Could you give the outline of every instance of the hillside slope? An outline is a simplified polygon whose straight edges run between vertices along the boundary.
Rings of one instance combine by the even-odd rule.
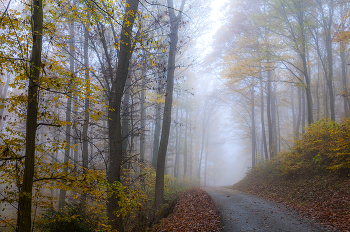
[[[350,124],[348,121],[338,124],[325,119],[309,127],[307,131],[300,139],[295,141],[293,146],[290,152],[281,153],[271,161],[258,165],[248,172],[245,178],[241,181],[233,186],[234,189],[284,203],[288,206],[293,208],[315,220],[327,225],[331,225],[335,229],[339,231],[350,231],[350,180],[349,176],[350,166]]]

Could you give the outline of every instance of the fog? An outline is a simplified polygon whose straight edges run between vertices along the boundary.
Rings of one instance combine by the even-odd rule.
[[[5,0],[0,6],[0,146],[0,205],[7,216],[17,214],[30,225],[32,206],[42,209],[63,209],[67,203],[105,202],[103,210],[113,222],[111,226],[117,230],[119,217],[114,210],[121,207],[119,195],[127,194],[137,201],[132,208],[143,200],[159,210],[170,192],[175,192],[183,186],[233,185],[242,179],[249,170],[289,151],[294,141],[303,135],[307,126],[322,120],[340,121],[350,116],[348,85],[349,42],[350,36],[349,1],[249,0],[165,0],[91,1],[62,0],[32,1],[33,5],[18,1]],[[16,217],[2,220],[15,228]],[[141,191],[148,200],[135,197]]]

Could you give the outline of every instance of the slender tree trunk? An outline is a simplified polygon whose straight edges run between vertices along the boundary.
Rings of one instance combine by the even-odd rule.
[[[276,127],[277,125],[277,133],[275,133],[279,136],[277,138],[278,140],[278,148],[277,152],[281,152],[281,135],[280,124],[279,109],[278,105],[276,103],[276,111],[277,123]]]
[[[186,93],[186,107],[185,112],[186,110],[185,128],[185,133],[184,150],[184,176],[187,176],[187,171],[188,155],[188,150],[187,152],[188,148],[187,140],[188,134],[188,115],[189,117],[188,112],[188,93]]]
[[[121,101],[122,99],[126,81],[127,80],[130,61],[133,52],[131,37],[134,23],[137,13],[139,1],[137,0],[128,0],[125,10],[125,14],[121,32],[120,47],[118,55],[118,63],[116,73],[116,78],[114,79],[109,97],[108,123],[109,145],[109,152],[110,156],[109,163],[109,167],[107,173],[107,179],[110,186],[121,181],[121,166],[124,154],[123,155],[122,143],[123,139],[122,134],[122,128],[120,115],[121,109]],[[118,196],[114,194],[110,194],[107,199],[108,200],[107,209],[107,214],[109,221],[110,226],[111,224],[113,230],[117,230],[123,232],[124,230],[122,217],[114,213],[115,211],[119,209]]]
[[[131,107],[129,103],[130,99],[130,94],[131,78],[127,77],[125,88],[123,103],[122,114],[122,148],[123,160],[125,161],[127,160],[130,153],[128,150],[129,141],[130,123],[130,109]]]
[[[265,156],[265,160],[268,160],[268,154],[267,143],[265,127],[264,110],[265,105],[264,100],[263,86],[262,77],[260,80],[260,84],[261,88],[260,88],[261,106],[261,117],[262,135],[263,145],[263,149]]]
[[[144,62],[144,66],[142,72],[141,92],[140,102],[141,120],[141,126],[140,145],[140,160],[143,161],[145,157],[145,137],[146,117],[145,98],[145,90],[146,82],[145,78],[146,62]],[[158,137],[159,139],[159,134]]]
[[[66,121],[68,124],[66,126],[66,143],[64,160],[64,164],[66,164],[67,165],[70,157],[71,147],[71,136],[72,132],[71,129],[72,127],[70,123],[71,123],[72,104],[72,95],[75,67],[74,69],[75,63],[75,59],[74,61],[75,54],[74,41],[75,43],[74,28],[74,22],[73,19],[70,23],[69,28],[70,37],[69,38],[69,51],[70,57],[69,55],[70,67],[71,79],[69,84],[67,96],[67,100]],[[60,189],[59,203],[59,207],[61,210],[64,206],[66,199],[66,194],[67,194],[65,190]],[[63,169],[66,174],[68,172],[68,168],[67,166]],[[75,4],[75,0],[73,4],[74,6]]]
[[[179,127],[178,145],[178,164],[177,169],[178,169],[177,173],[178,173],[179,180],[181,180],[183,176],[183,168],[181,164],[183,164],[183,156],[181,150],[181,144],[182,126],[183,116],[182,109],[180,109],[180,115],[178,123]]]
[[[189,157],[189,175],[191,179],[193,176],[193,134],[195,133],[194,129],[192,129],[191,123],[190,126],[190,140]],[[189,122],[193,122],[191,120],[191,113],[189,113]]]
[[[206,109],[204,109],[203,121],[202,126],[202,135],[201,146],[201,150],[199,160],[198,171],[197,175],[198,181],[198,186],[200,186],[201,180],[200,182],[201,176],[201,171],[202,161],[204,149],[205,142],[206,126]]]
[[[176,120],[175,131],[175,156],[174,173],[174,177],[178,179],[179,177],[179,121],[178,112],[179,108],[177,105],[176,110],[176,117],[175,122]]]
[[[252,167],[254,167],[256,163],[256,133],[255,116],[255,97],[254,90],[255,84],[254,86],[254,81],[252,78],[251,87],[251,97],[252,105],[251,103],[252,117],[251,115],[252,121],[252,132],[251,130],[252,136]]]
[[[269,140],[269,150],[270,158],[272,158],[274,157],[273,148],[273,132],[272,119],[271,100],[272,91],[271,84],[271,70],[269,70],[267,71],[268,85],[267,103],[267,116],[268,122]]]
[[[161,107],[160,103],[156,103],[155,121],[155,126],[153,144],[153,153],[152,162],[154,167],[156,168],[157,164],[157,160],[159,148],[159,142],[161,127],[160,125],[161,121],[161,117],[160,113]]]
[[[323,88],[324,97],[325,107],[325,116],[328,117],[329,117],[329,113],[328,102],[328,98],[327,85],[325,80]]]
[[[33,0],[33,12],[32,19],[33,43],[29,75],[28,98],[27,103],[27,107],[25,149],[25,160],[24,167],[23,182],[20,194],[19,207],[19,219],[18,223],[19,227],[19,232],[31,232],[31,212],[32,192],[34,172],[35,157],[36,135],[37,122],[38,104],[38,86],[40,78],[41,64],[42,41],[43,29],[43,9],[42,0]]]
[[[10,74],[8,71],[6,77],[6,82],[4,86],[1,85],[0,92],[0,98],[5,98],[7,97],[7,93],[10,81]],[[0,131],[3,128],[4,122],[5,121],[4,118],[5,107],[3,108],[0,107],[1,108],[0,111]]]
[[[294,88],[295,87],[291,86],[291,103],[292,113],[292,117],[293,133],[294,133],[296,126],[296,117],[295,113],[294,100]]]
[[[298,115],[296,127],[295,132],[296,139],[297,138],[299,137],[299,133],[300,129],[299,130],[302,114],[302,91],[304,90],[300,89],[303,87],[298,87]]]
[[[205,164],[204,179],[204,186],[207,186],[207,178],[208,164],[207,166],[208,162],[208,157],[209,153],[208,155],[209,151],[208,147],[209,141],[208,143],[209,139],[209,135],[207,135],[206,138],[205,156]]]
[[[318,58],[317,68],[318,67],[317,81],[316,85],[317,103],[317,113],[316,120],[318,121],[320,118],[320,97],[319,90],[320,74],[320,67],[319,62],[320,62]]]
[[[344,42],[340,42],[340,54],[341,62],[342,76],[343,94],[343,101],[345,117],[349,117],[350,116],[349,109],[348,96],[347,84],[346,63],[346,54],[345,56],[346,47]],[[341,18],[345,17],[344,16],[344,6],[343,3],[340,7],[341,14]],[[342,25],[341,30],[342,31],[344,31],[344,25]]]
[[[333,1],[327,1],[328,3],[325,7],[322,0],[318,0],[315,2],[317,2],[322,17],[323,27],[325,35],[325,44],[327,57],[328,73],[326,80],[329,93],[330,106],[331,120],[335,122],[335,101],[333,87],[333,53],[332,42],[333,44],[332,35],[332,28],[333,16],[334,12]],[[324,13],[324,9],[328,9],[328,14],[327,18]]]
[[[88,145],[88,139],[89,117],[89,111],[90,103],[89,99],[90,95],[90,86],[89,73],[89,69],[88,42],[89,38],[88,23],[84,25],[84,57],[85,79],[86,91],[85,95],[84,112],[84,118],[83,133],[82,137],[83,139],[82,158],[83,174],[86,175],[87,173],[89,156]],[[81,203],[84,207],[86,206],[87,194],[83,192],[81,199]]]
[[[306,106],[305,97],[305,93],[306,92],[302,91],[302,120],[301,124],[302,122],[301,128],[302,126],[301,130],[302,132],[300,133],[304,134],[305,132],[306,115],[306,109],[305,111]]]
[[[275,157],[277,154],[277,150],[278,146],[277,141],[277,122],[276,115],[277,117],[276,106],[276,86],[274,85],[272,89],[271,102],[271,114],[272,122],[273,140],[273,153]]]
[[[170,46],[168,59],[167,78],[166,94],[164,110],[162,131],[161,138],[157,160],[156,184],[155,189],[155,201],[156,209],[159,210],[164,202],[164,180],[165,162],[169,137],[171,121],[171,116],[173,92],[174,83],[175,61],[176,52],[177,48],[178,34],[179,24],[181,19],[181,15],[185,4],[185,0],[182,0],[182,2],[178,16],[175,15],[174,9],[174,5],[172,0],[168,0],[168,7],[170,18],[171,29],[170,36]]]

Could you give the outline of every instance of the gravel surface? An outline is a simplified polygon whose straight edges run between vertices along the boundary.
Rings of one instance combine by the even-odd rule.
[[[222,232],[253,231],[288,231],[292,232],[323,231],[332,231],[325,227],[309,219],[302,218],[297,212],[287,209],[281,204],[268,201],[256,196],[236,191],[227,187],[205,187],[204,190],[207,191],[214,201],[218,210],[221,215],[221,220]]]

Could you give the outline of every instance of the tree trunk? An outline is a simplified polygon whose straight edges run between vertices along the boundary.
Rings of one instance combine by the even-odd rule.
[[[349,111],[348,94],[347,85],[346,62],[346,56],[345,54],[346,48],[345,44],[342,40],[340,43],[340,54],[341,62],[342,76],[343,94],[343,99],[344,113],[345,117],[349,117],[350,115]],[[344,16],[344,6],[343,3],[340,7],[341,14],[341,18],[345,17]],[[344,26],[342,23],[341,30],[342,31],[344,31]]]
[[[171,115],[174,81],[175,63],[175,59],[177,47],[178,35],[179,24],[181,19],[182,11],[186,0],[182,0],[182,2],[178,16],[175,15],[174,9],[174,5],[172,0],[168,0],[168,9],[170,17],[171,30],[170,35],[170,44],[168,61],[167,74],[167,79],[166,94],[164,110],[162,131],[161,138],[157,160],[156,186],[155,189],[155,201],[156,209],[159,210],[161,206],[164,202],[164,179],[165,161],[167,149],[170,130],[171,120]]]
[[[75,57],[75,50],[74,46],[75,38],[74,25],[74,21],[73,19],[70,23],[69,28],[69,35],[70,33],[69,42],[69,51],[70,57],[69,55],[70,67],[71,79],[69,84],[67,96],[67,100],[66,121],[68,124],[66,126],[66,143],[64,160],[64,164],[68,164],[70,156],[71,149],[71,128],[72,128],[71,124],[72,98],[73,85],[75,68]],[[66,199],[66,190],[64,190],[60,189],[59,200],[59,209],[63,209]],[[65,166],[64,171],[66,173],[68,172],[68,168],[69,167]],[[74,0],[73,5],[75,5],[75,1]]]
[[[252,105],[251,103],[252,117],[251,115],[252,121],[252,132],[251,130],[252,136],[252,167],[254,167],[256,163],[256,133],[255,116],[255,103],[254,90],[255,84],[254,86],[254,81],[252,78],[251,89],[251,97]]]
[[[269,150],[270,158],[273,158],[274,156],[273,150],[274,152],[273,145],[273,130],[272,121],[271,100],[272,91],[271,84],[271,70],[269,70],[267,71],[268,85],[267,103],[267,116],[268,122],[269,140]]]
[[[130,98],[130,94],[131,78],[127,77],[125,88],[123,103],[122,114],[122,149],[123,159],[126,163],[128,159],[129,154],[130,154],[128,150],[129,141],[130,123],[130,103],[129,105]]]
[[[19,221],[17,222],[19,226],[19,232],[31,232],[31,210],[32,192],[34,172],[35,158],[36,136],[38,106],[38,86],[40,77],[41,65],[42,40],[43,30],[43,9],[42,0],[33,0],[33,12],[32,19],[33,43],[30,67],[30,71],[28,91],[27,110],[26,124],[25,153],[25,158],[23,179],[23,183],[20,194],[19,207]]]
[[[145,74],[146,66],[146,62],[144,62],[144,66],[142,72],[141,92],[140,102],[141,120],[141,124],[140,147],[140,160],[143,161],[145,157],[145,137],[146,117],[145,98],[145,89],[146,83]],[[159,134],[158,137],[159,139]]]
[[[0,98],[5,98],[7,97],[7,93],[10,81],[10,72],[8,72],[7,71],[6,82],[3,87],[1,84],[0,93]],[[1,109],[0,110],[0,130],[1,130],[4,124],[4,115],[3,115],[5,111],[5,107]]]
[[[178,179],[179,177],[179,125],[180,127],[179,121],[178,110],[179,112],[179,108],[177,105],[176,110],[176,117],[175,122],[176,120],[175,127],[175,156],[174,173],[174,177]]]
[[[161,127],[160,125],[161,121],[161,117],[160,113],[161,107],[160,103],[156,103],[155,124],[154,136],[153,143],[153,152],[152,163],[155,168],[157,167],[157,160],[159,148],[159,142]]]
[[[304,54],[301,54],[302,62],[303,64],[304,76],[306,84],[305,90],[306,94],[307,108],[308,120],[308,124],[310,125],[314,122],[313,119],[313,107],[312,100],[311,87],[311,83],[310,78],[308,74],[307,68],[307,64],[305,55],[305,51],[304,49]]]
[[[205,155],[205,164],[204,179],[204,186],[207,186],[207,174],[208,168],[207,170],[208,166],[207,168],[208,159],[208,155],[209,151],[208,146],[209,137],[208,134],[206,140]]]
[[[291,86],[291,101],[292,115],[292,119],[293,133],[294,133],[296,126],[296,117],[295,113],[294,100],[294,88],[295,87]]]
[[[195,132],[192,128],[191,124],[190,123],[190,140],[189,157],[189,177],[192,178],[193,174],[193,135]],[[192,122],[191,119],[191,113],[189,113],[189,121]]]
[[[120,47],[118,55],[118,64],[116,74],[114,79],[109,97],[109,109],[108,113],[109,123],[108,127],[109,141],[109,151],[110,155],[109,164],[109,168],[107,172],[107,179],[110,186],[117,182],[121,182],[121,168],[122,160],[124,155],[122,151],[122,128],[120,115],[121,107],[121,102],[125,85],[128,75],[129,66],[132,53],[132,43],[131,39],[132,31],[138,8],[139,0],[128,0],[121,32]],[[124,230],[122,217],[113,213],[119,209],[118,196],[114,194],[110,194],[107,199],[108,200],[107,209],[107,214],[109,221],[110,226],[111,224],[113,230],[117,230],[123,232]]]
[[[267,143],[265,127],[264,110],[264,106],[265,106],[264,102],[263,85],[262,78],[261,76],[260,82],[260,86],[261,86],[260,90],[261,104],[261,119],[262,131],[263,149],[265,156],[265,160],[268,160],[268,154]]]
[[[276,114],[276,89],[275,84],[272,89],[271,100],[271,116],[272,128],[273,134],[272,132],[273,140],[273,148],[272,146],[274,156],[278,155],[277,154],[277,150],[278,146],[277,141],[277,123]]]
[[[334,12],[333,1],[327,1],[330,3],[325,7],[328,9],[328,13],[327,17],[324,13],[324,8],[323,1],[319,0],[315,1],[317,2],[322,17],[323,27],[325,35],[325,44],[327,57],[328,71],[328,75],[326,75],[328,91],[329,91],[330,108],[331,118],[332,121],[335,121],[335,101],[333,87],[333,53],[332,42],[333,44],[332,35],[332,28],[333,16]]]
[[[317,113],[316,120],[318,121],[320,118],[320,97],[319,90],[320,74],[320,67],[319,62],[320,62],[318,58],[318,62],[317,66],[318,70],[317,78],[316,89],[317,99],[316,97],[317,103]]]
[[[84,57],[85,79],[86,91],[85,95],[84,114],[84,121],[82,138],[83,140],[82,157],[83,175],[87,175],[89,153],[88,152],[88,139],[89,117],[89,111],[90,103],[89,99],[90,95],[90,88],[89,73],[89,69],[88,42],[89,38],[88,23],[84,25]],[[81,203],[84,207],[86,206],[87,194],[83,192],[81,199]]]
[[[297,122],[295,130],[295,135],[297,139],[299,137],[299,133],[300,129],[299,130],[302,114],[301,116],[302,112],[302,92],[301,94],[302,90],[303,92],[302,87],[298,87],[298,115]]]
[[[187,165],[188,159],[187,157],[188,155],[187,148],[188,150],[187,146],[188,148],[187,141],[188,125],[188,93],[186,93],[186,107],[185,112],[186,110],[185,128],[185,133],[184,150],[184,176],[187,176]]]
[[[305,132],[306,115],[306,109],[305,111],[306,106],[305,97],[305,93],[306,92],[302,91],[302,118],[301,133],[304,134]]]

